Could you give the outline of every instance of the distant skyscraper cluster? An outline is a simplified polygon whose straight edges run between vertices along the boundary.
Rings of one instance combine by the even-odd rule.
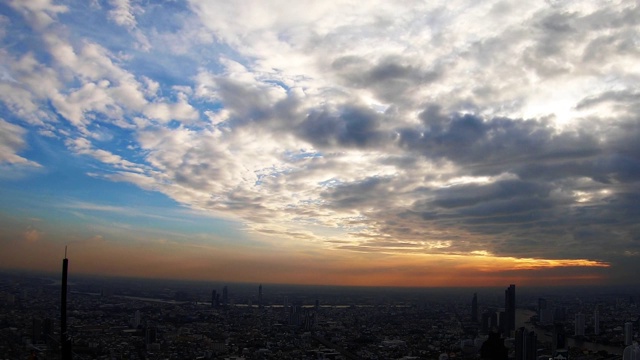
[[[229,304],[229,291],[227,286],[225,285],[222,290],[222,295],[221,295],[216,291],[218,290],[213,289],[211,295],[211,307],[214,308],[218,308],[220,307],[227,308]]]

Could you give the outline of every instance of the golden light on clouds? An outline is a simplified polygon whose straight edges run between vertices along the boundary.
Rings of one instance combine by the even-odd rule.
[[[466,259],[465,263],[462,267],[472,266],[479,271],[491,272],[492,271],[519,270],[533,270],[568,267],[583,267],[606,268],[610,267],[610,263],[595,260],[581,259],[544,259],[528,258],[506,257],[496,256],[486,251],[475,251],[468,255],[451,255],[453,256]]]

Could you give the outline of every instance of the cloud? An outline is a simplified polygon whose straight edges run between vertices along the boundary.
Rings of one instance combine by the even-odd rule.
[[[43,234],[42,232],[36,229],[30,228],[23,233],[23,238],[27,243],[32,244],[37,242],[42,238]]]
[[[27,146],[24,136],[27,133],[25,129],[17,125],[8,122],[0,118],[0,164],[5,163],[16,165],[23,165],[39,167],[42,166],[36,162],[27,159],[17,154]]]
[[[131,30],[135,28],[137,24],[134,12],[134,7],[129,0],[111,0],[109,4],[113,7],[108,14],[110,19],[119,25]]]
[[[54,2],[47,0],[12,0],[8,2],[13,8],[25,14],[26,18],[32,25],[38,29],[42,29],[51,24],[55,21],[57,15],[68,11],[68,6],[52,4]]]

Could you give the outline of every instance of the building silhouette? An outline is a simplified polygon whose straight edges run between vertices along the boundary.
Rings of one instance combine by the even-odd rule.
[[[477,323],[478,321],[478,306],[477,293],[474,293],[471,304],[471,321]]]
[[[223,287],[222,296],[222,304],[225,309],[228,305],[228,300],[229,302],[228,295],[228,288],[226,285]]]
[[[634,344],[628,346],[624,349],[623,356],[622,360],[640,360],[640,346],[636,343],[632,343]]]
[[[599,335],[600,333],[600,317],[602,305],[598,304],[600,305],[597,305],[594,311],[594,333],[595,335]]]
[[[504,346],[504,341],[501,337],[499,332],[491,331],[489,335],[488,339],[483,343],[480,349],[480,358],[484,360],[508,360],[508,349]]]
[[[553,310],[547,300],[543,298],[538,298],[538,316],[540,324],[545,325],[551,325],[553,322]]]
[[[498,324],[498,319],[497,314],[494,309],[487,309],[482,315],[481,324],[481,328],[482,332],[487,333],[493,328],[497,328]]]
[[[515,336],[515,360],[537,360],[537,335],[532,331],[527,331],[523,326],[516,331]]]
[[[633,341],[633,323],[631,322],[626,322],[624,325],[624,346],[628,346],[632,345]]]
[[[567,346],[566,338],[566,334],[563,323],[555,323],[554,326],[552,336],[552,352],[554,357],[560,355],[566,357],[568,353]]]
[[[584,336],[585,334],[585,318],[584,314],[578,312],[575,316],[575,321],[574,332],[575,336]]]
[[[511,284],[505,291],[505,318],[504,331],[506,336],[510,336],[511,332],[515,330],[515,314],[516,304],[515,285]]]
[[[211,301],[211,307],[214,308],[218,308],[219,304],[219,293],[218,295],[216,289],[212,290]]]
[[[67,331],[67,296],[68,288],[67,284],[68,266],[67,252],[65,246],[65,257],[63,260],[62,274],[61,291],[61,327],[60,331],[61,355],[61,360],[72,360],[72,345],[71,340]]]

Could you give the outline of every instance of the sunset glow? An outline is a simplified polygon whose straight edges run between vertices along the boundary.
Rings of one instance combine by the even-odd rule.
[[[23,0],[0,3],[0,269],[57,271],[64,246],[69,246],[73,272],[101,275],[274,283],[405,286],[495,286],[517,281],[521,284],[636,284],[640,266],[640,144],[637,34],[640,30],[640,9],[635,1],[617,1],[613,7],[597,1],[512,3],[489,0],[456,2],[248,1],[242,3],[204,0],[138,1]]]

